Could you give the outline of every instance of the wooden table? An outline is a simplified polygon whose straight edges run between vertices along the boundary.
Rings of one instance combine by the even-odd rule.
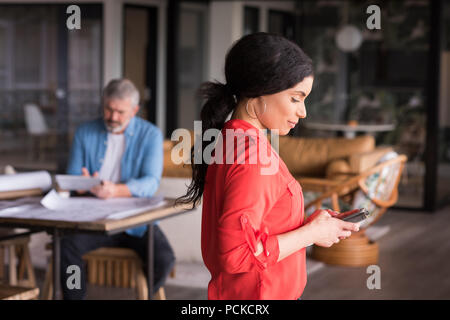
[[[192,210],[192,205],[182,205],[174,206],[175,199],[169,198],[165,198],[167,203],[162,206],[152,210],[121,219],[113,220],[103,220],[84,222],[80,222],[49,220],[31,219],[4,217],[0,217],[0,226],[12,228],[25,228],[35,232],[45,231],[52,235],[53,267],[53,299],[59,299],[61,290],[60,285],[60,240],[63,235],[74,233],[97,233],[111,235],[122,232],[128,229],[144,225],[148,225],[148,264],[147,262],[149,299],[151,299],[153,291],[153,280],[154,276],[153,269],[153,260],[154,258],[153,245],[154,238],[153,225],[155,221],[164,219],[178,215]]]

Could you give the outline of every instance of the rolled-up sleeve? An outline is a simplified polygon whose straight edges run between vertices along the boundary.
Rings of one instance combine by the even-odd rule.
[[[280,193],[279,175],[261,175],[262,167],[258,164],[236,164],[231,166],[225,183],[223,211],[219,220],[218,232],[219,248],[219,258],[224,271],[228,273],[237,273],[248,272],[257,269],[262,270],[277,263],[279,252],[278,239],[276,234],[271,234],[270,226],[265,225],[265,216],[278,200]],[[264,251],[256,257],[257,244],[261,241]]]

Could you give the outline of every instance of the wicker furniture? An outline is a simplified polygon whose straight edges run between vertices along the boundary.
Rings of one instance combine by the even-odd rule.
[[[347,239],[343,240],[329,248],[314,246],[312,252],[312,258],[330,264],[346,266],[364,266],[378,263],[378,259],[379,249],[377,243],[370,241],[365,234],[365,229],[380,219],[387,209],[396,203],[398,196],[398,184],[407,158],[403,155],[398,155],[394,153],[389,153],[388,160],[380,161],[380,163],[358,175],[350,178],[345,181],[327,187],[323,182],[313,190],[316,191],[323,187],[324,191],[315,199],[305,204],[305,211],[310,211],[314,208],[328,207],[336,211],[345,211],[354,208],[364,207],[371,212],[371,216],[361,223],[360,231]],[[308,189],[303,188],[305,193]]]

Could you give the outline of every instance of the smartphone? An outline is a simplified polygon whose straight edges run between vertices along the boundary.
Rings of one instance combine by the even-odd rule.
[[[335,213],[331,215],[334,217],[348,222],[357,223],[362,221],[370,216],[370,214],[368,210],[364,208],[359,208],[361,209],[356,209],[344,212],[339,213],[333,212]]]

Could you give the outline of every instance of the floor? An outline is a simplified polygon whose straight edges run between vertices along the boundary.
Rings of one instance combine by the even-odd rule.
[[[367,273],[366,268],[348,268],[328,266],[310,277],[302,298],[307,299],[450,299],[450,207],[446,207],[434,214],[416,213],[392,210],[377,224],[390,226],[390,232],[378,241],[380,248],[380,256],[378,265],[381,272],[381,289],[368,290],[367,286],[368,278],[372,275]]]
[[[317,264],[307,266],[312,272],[308,276],[308,282],[302,298],[306,300],[323,299],[450,299],[450,206],[432,214],[395,210],[389,210],[377,224],[378,227],[389,226],[389,231],[378,239],[380,250],[380,257],[378,265],[381,272],[381,288],[369,290],[367,286],[368,278],[372,275],[367,273],[366,267],[357,268],[341,267]],[[209,276],[203,265],[192,263],[185,263],[177,266],[177,275],[175,279],[169,279],[165,288],[167,299],[180,299],[199,300],[207,298],[206,286]],[[95,286],[88,286],[88,299],[136,299],[134,291],[127,289],[107,288]],[[38,283],[41,287],[44,277],[44,271],[37,270]]]

